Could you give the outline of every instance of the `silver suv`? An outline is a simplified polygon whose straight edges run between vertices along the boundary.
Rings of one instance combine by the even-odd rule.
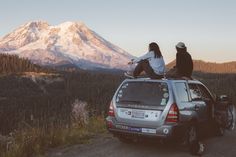
[[[129,142],[133,139],[141,137],[156,137],[162,139],[169,139],[182,140],[185,142],[190,142],[196,139],[199,132],[200,128],[209,128],[209,126],[215,130],[219,135],[223,135],[225,127],[233,127],[233,114],[228,115],[227,102],[225,109],[223,103],[217,103],[219,102],[224,102],[220,100],[217,101],[204,84],[196,80],[179,80],[171,79],[155,80],[144,78],[137,79],[127,79],[122,82],[115,93],[110,105],[107,118],[106,118],[108,130],[121,140],[123,142]]]

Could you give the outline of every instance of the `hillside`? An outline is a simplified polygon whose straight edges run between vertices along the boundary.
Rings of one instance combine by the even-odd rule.
[[[194,71],[198,71],[208,73],[236,73],[236,61],[221,63],[206,62],[201,60],[195,60],[193,61],[194,65]],[[175,60],[166,65],[168,69],[172,68],[175,64]]]

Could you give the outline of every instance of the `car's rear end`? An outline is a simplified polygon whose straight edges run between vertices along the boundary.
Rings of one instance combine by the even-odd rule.
[[[133,79],[129,80],[125,80],[120,86],[116,92],[111,102],[108,113],[107,122],[107,126],[109,131],[118,136],[140,136],[166,138],[172,136],[174,131],[178,124],[179,116],[178,106],[175,103],[170,84],[167,80]]]

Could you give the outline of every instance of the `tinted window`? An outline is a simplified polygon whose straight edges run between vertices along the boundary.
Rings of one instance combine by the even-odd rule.
[[[197,85],[195,84],[189,84],[190,94],[191,97],[193,101],[196,100],[194,101],[201,100],[202,100],[201,93]]]
[[[166,83],[156,82],[127,82],[123,84],[119,90],[116,97],[116,101],[117,103],[128,104],[137,104],[154,106],[159,105],[166,105],[169,99],[169,94],[168,87]]]
[[[206,88],[202,85],[199,84],[198,86],[201,92],[201,95],[204,100],[208,99],[209,100],[213,100],[210,94]]]
[[[175,83],[175,85],[177,92],[178,99],[183,102],[189,101],[189,100],[186,84],[184,83]]]

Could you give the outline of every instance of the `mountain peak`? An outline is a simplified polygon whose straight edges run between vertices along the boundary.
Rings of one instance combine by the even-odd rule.
[[[63,29],[67,29],[74,26],[75,27],[77,28],[86,27],[86,26],[83,22],[79,21],[75,22],[71,21],[67,21],[57,25],[53,26],[49,25],[47,21],[39,20],[35,20],[37,21],[32,21],[28,22],[20,27],[20,28],[24,27],[22,28],[33,29],[40,29],[38,30],[46,29],[50,26],[53,27],[57,27]]]
[[[31,21],[23,25],[23,27],[27,27],[33,29],[37,28],[38,29],[44,29],[48,27],[49,26],[48,22],[40,20],[36,21]]]
[[[67,22],[62,23],[58,25],[52,27],[60,28],[62,31],[66,31],[66,32],[68,31],[74,33],[84,31],[88,32],[89,31],[90,31],[88,27],[82,22],[78,21],[78,22],[67,21]]]
[[[64,22],[58,25],[60,27],[69,27],[73,25],[81,26],[85,26],[85,24],[84,23],[80,21],[75,22],[69,21],[65,21],[67,22]]]
[[[123,69],[127,67],[127,63],[132,56],[128,53],[106,40],[90,29],[82,22],[74,22],[68,21],[54,26],[50,26],[47,22],[43,21],[31,21],[21,26],[1,39],[0,40],[0,53],[7,53],[16,54],[22,57],[27,58],[31,60],[35,63],[43,65],[57,65],[63,63],[70,63],[80,67],[89,68],[114,68]]]
[[[45,24],[49,25],[47,21],[41,20],[33,20],[35,21],[30,21],[24,24],[24,25],[28,26],[33,25],[38,25]]]

